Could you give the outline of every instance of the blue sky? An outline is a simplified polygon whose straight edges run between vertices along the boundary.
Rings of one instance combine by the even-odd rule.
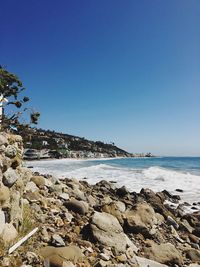
[[[159,155],[200,155],[200,26],[200,0],[194,0],[108,0],[74,0],[44,1],[26,0],[8,0],[1,3],[0,46],[0,63],[7,66],[8,70],[17,74],[23,80],[27,94],[31,99],[31,105],[41,112],[39,127],[46,128],[86,137],[94,140],[113,141],[119,146],[132,152],[145,152],[150,151]]]

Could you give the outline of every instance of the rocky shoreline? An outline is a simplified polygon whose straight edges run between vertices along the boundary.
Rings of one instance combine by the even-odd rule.
[[[188,214],[184,213],[181,204],[173,209],[165,200],[176,203],[181,199],[178,195],[172,195],[166,191],[156,193],[149,189],[142,189],[140,193],[130,192],[125,187],[117,188],[115,183],[102,181],[94,185],[88,184],[86,180],[79,181],[75,179],[64,179],[60,180],[50,175],[41,175],[21,166],[22,162],[23,149],[21,137],[2,133],[0,137],[0,149],[1,153],[0,160],[1,169],[0,188],[0,266],[35,267],[43,266],[50,267],[71,267],[75,266],[116,267],[141,266],[139,267],[186,266],[194,267],[200,265],[200,212],[198,211]],[[12,253],[8,253],[9,248],[37,227],[39,229]]]

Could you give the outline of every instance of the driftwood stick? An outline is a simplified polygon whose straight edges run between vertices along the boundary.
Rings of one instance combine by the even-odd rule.
[[[8,253],[11,254],[13,252],[22,244],[34,234],[38,231],[39,228],[38,227],[36,228],[29,233],[24,237],[21,239],[9,249]]]

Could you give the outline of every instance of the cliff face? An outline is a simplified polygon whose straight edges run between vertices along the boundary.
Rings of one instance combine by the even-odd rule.
[[[30,171],[22,167],[23,144],[21,136],[4,133],[1,133],[0,136],[0,236],[1,242],[5,245],[13,241],[17,236],[19,231],[22,224],[23,214],[23,209],[22,196],[26,182],[30,178],[31,174]]]

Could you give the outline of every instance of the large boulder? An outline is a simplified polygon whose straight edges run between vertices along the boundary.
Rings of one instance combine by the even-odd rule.
[[[31,181],[35,183],[38,187],[43,187],[45,184],[45,178],[42,176],[37,175],[39,176],[33,176],[31,179]]]
[[[181,265],[182,263],[182,257],[179,252],[175,247],[174,245],[170,243],[156,244],[156,243],[152,241],[150,242],[149,242],[147,247],[144,248],[144,256],[150,259],[158,262],[164,264],[169,264],[173,266],[177,265],[175,264]]]
[[[3,239],[4,244],[9,244],[17,238],[18,233],[14,226],[10,223],[8,223],[10,224],[6,223],[2,233],[1,236],[2,241]]]
[[[70,245],[72,246],[63,247],[55,248],[57,247],[48,246],[41,249],[40,254],[44,259],[45,262],[47,266],[51,266],[62,267],[64,262],[68,261],[72,261],[75,263],[84,256],[80,248],[76,246]]]
[[[136,253],[137,249],[137,248],[126,235],[123,231],[123,230],[117,219],[112,215],[104,212],[100,213],[101,212],[95,212],[92,217],[91,224],[90,224],[93,236],[95,240],[104,245],[108,247],[114,247],[117,252],[125,252],[127,248],[127,247],[131,247]]]
[[[88,203],[83,201],[79,201],[75,199],[72,199],[68,201],[63,204],[67,207],[67,209],[74,211],[75,213],[79,213],[79,214],[83,215],[87,213],[89,209],[89,207]]]
[[[3,173],[3,181],[4,185],[9,187],[9,188],[13,186],[14,183],[18,180],[19,176],[18,172],[15,170],[11,168],[9,168],[6,170],[7,171]]]
[[[158,220],[154,211],[152,207],[146,203],[144,202],[140,203],[137,203],[137,204],[133,206],[133,209],[128,211],[125,213],[126,221],[126,226],[128,231],[135,233],[142,233],[142,234],[147,236],[151,235],[151,230],[158,222]]]
[[[164,202],[166,199],[166,197],[164,193],[155,193],[150,189],[145,189],[143,188],[140,193],[140,195],[142,195],[147,202],[151,204],[151,205],[154,209],[154,211],[161,214],[166,218],[169,216],[173,216],[171,212],[165,207]]]

